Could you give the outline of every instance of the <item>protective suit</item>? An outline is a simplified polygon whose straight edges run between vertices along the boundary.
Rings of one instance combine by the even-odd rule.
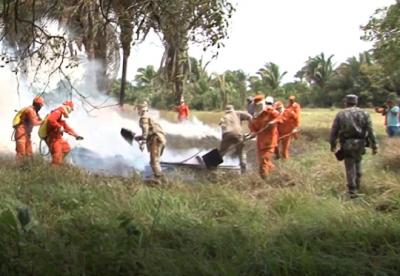
[[[256,133],[257,141],[257,151],[259,162],[259,172],[261,177],[264,178],[274,169],[274,164],[270,161],[273,155],[278,141],[278,136],[277,123],[280,122],[279,116],[280,116],[279,112],[274,109],[272,105],[265,106],[264,99],[264,95],[259,95],[254,98],[255,110],[254,118],[252,120],[250,126],[251,132]]]
[[[15,131],[16,153],[16,159],[21,160],[27,157],[32,157],[33,153],[32,149],[31,134],[33,127],[41,124],[41,120],[38,114],[39,111],[44,104],[44,99],[38,96],[34,98],[32,105],[25,108],[21,110],[20,119],[20,123],[15,127]]]
[[[289,149],[291,141],[293,135],[289,135],[295,130],[298,123],[298,115],[291,109],[283,109],[283,104],[277,101],[275,107],[278,111],[281,110],[281,121],[278,125],[278,130],[279,136],[278,145],[275,152],[277,158],[280,158],[281,154],[284,159],[289,159]]]
[[[185,100],[181,100],[180,105],[176,107],[175,106],[175,111],[178,112],[178,120],[181,121],[187,120],[189,116],[189,109],[188,105],[183,101]]]
[[[235,111],[233,105],[227,105],[225,111],[225,115],[221,119],[219,125],[221,126],[222,134],[222,138],[219,150],[222,156],[227,153],[228,149],[234,145],[235,145],[235,150],[239,157],[239,162],[242,173],[246,171],[246,153],[244,150],[244,143],[241,143],[244,138],[242,131],[241,122],[246,121],[251,122],[252,116],[246,112],[239,111]]]
[[[284,109],[288,110],[294,114],[294,115],[290,117],[293,119],[290,119],[290,125],[294,127],[294,128],[298,128],[300,126],[301,112],[301,107],[299,103],[295,102],[295,96],[290,96],[289,99],[289,103],[287,107]]]
[[[157,179],[162,176],[162,172],[160,162],[160,158],[162,154],[165,147],[166,141],[165,135],[160,125],[148,116],[148,108],[147,104],[143,104],[138,106],[138,113],[140,116],[139,125],[142,130],[142,135],[135,137],[138,142],[140,142],[141,150],[143,150],[146,143],[147,149],[150,154],[150,165],[152,169],[154,175]]]
[[[63,139],[63,133],[65,132],[74,137],[78,140],[82,140],[84,138],[78,135],[66,122],[63,118],[67,118],[73,109],[73,101],[65,101],[63,105],[54,110],[48,115],[47,120],[47,135],[46,142],[49,148],[52,158],[52,165],[59,165],[63,164],[64,157],[71,151],[70,145],[67,141]]]

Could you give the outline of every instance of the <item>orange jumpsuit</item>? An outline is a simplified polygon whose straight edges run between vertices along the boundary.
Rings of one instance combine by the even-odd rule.
[[[187,104],[185,103],[181,103],[179,106],[175,107],[175,109],[178,113],[178,120],[180,121],[187,120],[189,116],[189,108]]]
[[[282,156],[285,160],[289,158],[289,148],[292,136],[287,134],[290,134],[298,125],[298,116],[295,112],[290,109],[285,109],[281,115],[282,122],[278,124],[278,127],[279,139],[275,154],[279,157],[280,152],[279,148],[279,144],[283,145],[282,146]]]
[[[274,124],[265,130],[257,134],[257,150],[259,161],[259,173],[263,178],[269,174],[271,170],[275,167],[271,161],[275,149],[277,145],[278,139],[278,135],[277,124]],[[270,122],[274,120],[277,122],[280,122],[280,113],[271,107],[267,107],[260,115],[252,119],[250,124],[250,128],[252,132],[257,132],[261,130]]]
[[[72,128],[71,129],[63,119],[62,121],[62,115],[66,113],[63,107],[59,107],[51,112],[47,118],[47,136],[46,141],[51,153],[52,157],[52,165],[61,165],[63,162],[64,156],[69,153],[71,149],[67,141],[63,139],[62,135],[61,128],[63,128],[65,132],[75,137],[79,137]]]
[[[293,124],[295,128],[299,127],[300,125],[300,118],[301,108],[300,104],[294,102],[290,104],[286,107],[286,109],[294,112],[296,116],[295,117],[293,121]]]
[[[34,107],[30,106],[25,109],[21,115],[21,122],[15,129],[16,152],[16,156],[17,160],[21,160],[25,157],[31,157],[33,153],[32,152],[31,132],[34,126],[40,125],[41,121]]]

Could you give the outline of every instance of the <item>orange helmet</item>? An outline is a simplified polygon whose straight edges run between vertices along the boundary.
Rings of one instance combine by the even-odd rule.
[[[33,100],[33,105],[43,106],[44,104],[44,99],[42,97],[38,96],[36,96]]]
[[[264,101],[265,96],[261,94],[257,95],[253,98],[253,100],[254,104],[256,104],[262,101]]]
[[[74,103],[70,100],[68,100],[64,102],[63,105],[69,107],[72,111],[74,108]]]

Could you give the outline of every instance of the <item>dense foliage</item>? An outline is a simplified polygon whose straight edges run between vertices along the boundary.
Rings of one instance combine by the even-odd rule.
[[[282,84],[282,78],[287,72],[281,73],[279,66],[271,62],[267,64],[257,72],[257,75],[249,75],[241,70],[232,71],[228,70],[221,74],[208,73],[202,61],[191,58],[192,69],[188,81],[184,84],[185,99],[193,109],[202,110],[209,110],[222,109],[227,104],[232,104],[239,108],[244,108],[246,97],[260,93],[273,96],[277,100],[286,100],[289,95],[296,95],[300,103],[306,106],[321,107],[342,106],[342,100],[346,94],[355,94],[359,96],[360,106],[376,106],[384,104],[388,97],[396,97],[397,90],[393,89],[388,85],[387,76],[381,68],[381,66],[369,53],[365,52],[356,57],[351,57],[344,62],[335,67],[333,61],[333,56],[325,57],[323,53],[309,59],[305,62],[305,66],[296,74],[298,80]],[[173,103],[177,104],[173,94],[169,93],[158,73],[152,65],[139,69],[134,82],[130,84],[127,93],[127,102],[133,104],[143,100],[148,100],[156,108],[169,109]],[[116,95],[118,90],[113,90]],[[119,87],[117,81],[115,87]]]
[[[279,65],[270,61],[266,62],[265,66],[259,69],[256,75],[250,75],[240,70],[233,71],[229,70],[221,74],[208,73],[202,61],[191,58],[191,70],[183,87],[185,97],[193,109],[206,110],[222,109],[225,104],[233,104],[238,108],[245,108],[245,97],[259,93],[272,96],[283,101],[290,95],[296,95],[300,103],[307,106],[318,106],[322,107],[341,106],[343,98],[347,93],[355,94],[359,96],[361,106],[376,106],[384,104],[388,98],[396,99],[400,92],[400,44],[398,43],[400,34],[400,4],[395,3],[388,8],[377,10],[366,25],[361,28],[364,32],[363,40],[373,41],[373,49],[348,58],[345,62],[335,65],[333,54],[328,56],[323,53],[308,58],[303,66],[295,75],[296,80],[292,82],[282,83],[283,77],[288,73],[280,69]],[[139,69],[135,82],[131,84],[131,90],[128,102],[133,103],[139,100],[147,99],[159,108],[168,108],[177,101],[165,86],[155,69],[151,67]],[[143,73],[152,68],[151,81],[148,74],[145,78],[147,82],[143,82]]]

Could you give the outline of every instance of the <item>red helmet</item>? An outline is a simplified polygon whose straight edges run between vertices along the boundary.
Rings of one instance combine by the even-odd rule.
[[[33,105],[37,105],[42,106],[44,105],[44,99],[42,97],[38,96],[36,96],[33,100]]]
[[[72,111],[74,108],[74,103],[70,100],[68,100],[64,102],[63,105],[69,107]]]

